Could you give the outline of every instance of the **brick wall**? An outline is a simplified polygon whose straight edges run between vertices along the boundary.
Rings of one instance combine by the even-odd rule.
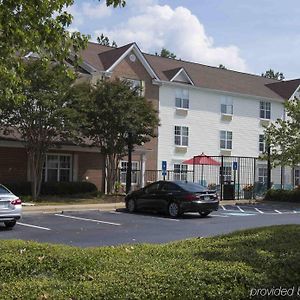
[[[0,183],[7,183],[19,181],[23,182],[27,180],[27,154],[25,150],[26,149],[18,148],[4,147],[0,147]]]
[[[103,183],[104,177],[104,159],[102,155],[98,153],[86,153],[80,152],[82,153],[78,153],[78,181],[83,181],[87,180],[95,184],[100,191],[104,191]]]
[[[152,84],[152,79],[142,64],[137,58],[135,62],[129,61],[129,54],[115,69],[113,73],[112,78],[113,79],[118,77],[131,79],[142,80],[145,82],[145,96],[153,105],[154,109],[158,111],[159,103],[159,87]],[[158,146],[157,142],[158,142],[157,138],[152,138],[149,142],[144,145],[144,149],[150,149],[153,151],[147,152],[146,157],[146,169],[150,170],[157,169],[157,150]],[[125,156],[123,160],[128,160]]]

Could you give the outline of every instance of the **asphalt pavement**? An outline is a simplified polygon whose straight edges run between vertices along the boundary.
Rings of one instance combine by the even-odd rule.
[[[107,206],[106,210],[83,210],[75,211],[61,210],[45,213],[31,213],[27,212],[11,231],[0,224],[0,239],[18,239],[86,247],[141,243],[163,243],[195,237],[205,237],[219,235],[239,230],[264,226],[284,224],[300,224],[300,207],[292,207],[284,205],[246,204],[239,205],[220,205],[219,210],[204,218],[200,217],[197,213],[188,213],[178,219],[173,219],[166,216],[153,213],[142,213],[130,214],[123,208],[115,208]]]

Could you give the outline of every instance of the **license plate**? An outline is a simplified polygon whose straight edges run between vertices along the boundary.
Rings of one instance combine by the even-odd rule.
[[[210,196],[206,196],[205,195],[204,200],[210,200]]]

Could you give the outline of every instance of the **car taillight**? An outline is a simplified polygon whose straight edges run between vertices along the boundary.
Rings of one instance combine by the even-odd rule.
[[[13,205],[21,205],[22,203],[23,202],[19,199],[14,199],[16,200],[12,200],[10,203]]]
[[[198,200],[199,198],[194,194],[189,194],[185,196],[184,199],[188,201]]]

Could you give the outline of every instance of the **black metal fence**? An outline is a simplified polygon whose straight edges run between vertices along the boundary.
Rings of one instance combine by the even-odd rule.
[[[198,156],[194,156],[194,165],[189,165],[188,170],[167,170],[166,174],[164,177],[161,170],[145,170],[143,175],[140,170],[132,170],[132,189],[140,188],[142,184],[146,185],[157,180],[185,180],[199,183],[209,189],[216,190],[220,194],[220,199],[225,200],[254,199],[264,195],[267,189],[268,175],[267,162],[253,157],[229,156],[209,156],[209,160],[202,163],[197,161]],[[276,188],[282,188],[291,189],[295,183],[293,176],[294,170],[286,170],[279,167],[272,170],[271,175],[272,186]],[[120,170],[119,181],[124,184],[126,181],[126,170]],[[285,181],[283,177],[287,177]]]

